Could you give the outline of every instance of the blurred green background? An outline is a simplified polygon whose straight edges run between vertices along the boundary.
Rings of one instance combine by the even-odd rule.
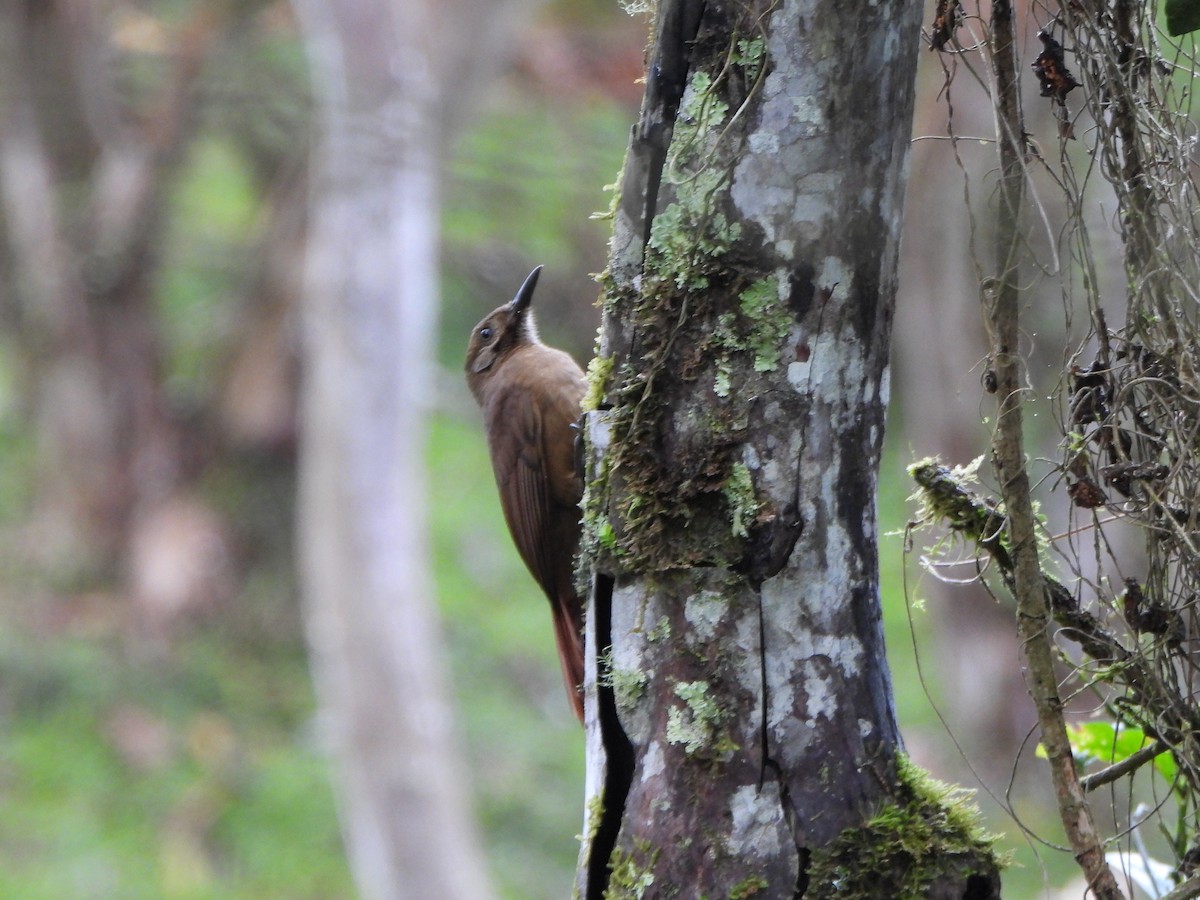
[[[4,293],[0,302],[0,768],[0,897],[336,898],[352,896],[307,668],[293,561],[297,295],[312,108],[299,35],[286,2],[230,4],[239,24],[209,39],[190,95],[192,120],[160,174],[162,208],[146,246],[144,309],[167,420],[185,448],[170,501],[141,527],[137,508],[128,513],[129,541],[111,554],[66,552],[52,530],[55,471],[45,463],[48,443],[38,392],[48,339],[39,338],[13,198],[5,208]],[[587,362],[599,316],[590,274],[604,268],[608,223],[589,214],[606,209],[638,103],[644,24],[610,3],[551,4],[527,35],[516,63],[483,99],[446,166],[439,394],[428,457],[437,584],[466,753],[492,871],[505,898],[528,900],[568,897],[582,821],[583,735],[564,702],[546,605],[511,547],[498,506],[476,409],[461,380],[461,359],[470,326],[511,292],[533,263],[547,266],[539,298],[543,338]],[[1030,799],[1031,746],[1019,747],[1028,725],[1003,612],[974,659],[978,683],[967,684],[939,666],[965,638],[955,621],[997,615],[996,603],[984,596],[906,605],[902,529],[912,513],[903,467],[934,448],[968,460],[984,442],[971,363],[911,394],[921,343],[897,350],[897,379],[880,497],[885,618],[901,724],[913,755],[937,775],[974,786],[956,740],[1001,795],[1017,767],[1013,800],[1034,829],[1048,828],[1047,812]],[[162,1],[104,5],[95,34],[114,55],[119,102],[146,121],[179,48],[209,38],[200,3]],[[35,100],[57,179],[52,194],[74,253],[102,258],[85,229],[89,172],[102,153],[70,130],[81,117],[70,98],[41,94]],[[1032,896],[1070,870],[1055,861],[1048,873],[997,804],[983,797],[989,829],[1005,833],[1021,864],[1006,876],[1007,896]],[[966,398],[961,430],[933,440],[918,408]],[[943,242],[906,236],[907,257],[946,252]],[[197,573],[182,587],[171,578],[189,568],[169,562],[199,554]],[[50,3],[31,16],[50,33],[63,7]],[[938,164],[917,156],[912,194]],[[39,85],[76,85],[69,75],[36,72]],[[949,733],[930,705],[929,694],[950,706]],[[938,312],[924,300],[902,315],[910,322]],[[923,103],[936,97],[936,78],[925,73]],[[981,718],[955,720],[964,708]]]

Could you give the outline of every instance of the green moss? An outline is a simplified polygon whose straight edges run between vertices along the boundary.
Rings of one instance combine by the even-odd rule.
[[[637,672],[636,668],[617,668],[612,661],[612,647],[600,655],[600,684],[612,689],[613,699],[621,710],[628,710],[634,708],[634,704],[646,693],[646,686],[649,682],[646,672]]]
[[[920,897],[940,878],[966,864],[968,871],[994,871],[1004,864],[991,849],[997,837],[982,830],[970,792],[934,780],[902,756],[897,761],[898,788],[894,803],[887,805],[863,826],[847,829],[829,845],[813,852],[808,871],[809,888],[806,899],[867,900],[881,896]]]
[[[588,829],[587,834],[579,836],[579,840],[589,845],[593,842],[604,814],[604,792],[602,787],[599,792],[589,798],[586,805]]]
[[[728,900],[745,900],[749,898],[758,896],[769,887],[769,883],[764,877],[757,875],[752,875],[740,882],[731,889]]]
[[[633,838],[633,851],[624,851],[619,848],[615,849],[610,858],[610,873],[609,882],[603,894],[604,900],[642,900],[654,883],[653,869],[659,856],[659,851],[653,848],[647,839]]]
[[[612,374],[615,360],[612,356],[607,357],[596,355],[589,361],[586,374],[587,380],[587,389],[581,404],[582,412],[591,412],[598,409],[607,391]]]
[[[638,670],[617,668],[612,662],[612,649],[608,648],[600,657],[600,680],[602,685],[612,689],[615,702],[620,710],[629,711],[644,694],[649,680],[646,674]]]
[[[653,219],[645,266],[648,273],[672,284],[678,289],[697,291],[708,288],[712,276],[722,268],[720,260],[741,236],[741,224],[731,221],[719,207],[728,179],[726,172],[703,169],[676,187],[676,199]]]
[[[964,467],[947,467],[934,458],[927,458],[909,465],[908,472],[918,486],[922,507],[918,514],[920,519],[941,522],[952,531],[958,532],[994,555],[1002,569],[1010,568],[1003,512],[988,500],[980,497],[967,486],[977,481],[976,472],[982,461],[981,457]]]
[[[769,275],[754,282],[739,294],[738,312],[725,312],[719,318],[711,339],[722,358],[718,361],[717,383],[714,388],[718,396],[728,396],[729,359],[732,354],[748,352],[754,355],[754,371],[767,372],[775,370],[779,366],[781,346],[788,336],[792,322],[790,310],[780,301],[778,278]]]
[[[626,712],[632,709],[636,703],[644,694],[648,681],[648,677],[645,673],[634,670],[614,670],[611,674],[612,686],[615,702],[619,709]]]
[[[745,97],[745,87],[733,83],[766,60],[762,42],[738,41],[725,58],[708,60],[693,70],[679,107],[659,197],[664,207],[652,219],[641,279],[618,284],[611,275],[602,277],[605,316],[618,318],[636,336],[637,363],[597,360],[589,370],[588,409],[605,399],[611,402],[607,471],[590,476],[584,503],[585,554],[612,573],[643,573],[699,565],[728,566],[744,557],[748,525],[759,510],[747,472],[733,470],[743,438],[732,412],[706,395],[694,400],[691,384],[708,378],[718,399],[730,398],[736,373],[745,370],[748,353],[757,372],[775,370],[791,321],[787,305],[779,303],[779,282],[776,276],[746,276],[743,262],[731,265],[743,228],[727,214],[735,148],[726,145],[732,98]],[[664,440],[670,432],[683,439]]]

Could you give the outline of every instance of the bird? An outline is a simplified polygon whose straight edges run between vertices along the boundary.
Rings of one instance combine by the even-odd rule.
[[[493,310],[474,327],[469,340],[465,368],[468,386],[482,409],[489,453],[506,524],[521,558],[550,602],[556,643],[567,693],[575,715],[583,722],[583,604],[575,585],[574,562],[580,541],[583,482],[576,463],[576,436],[586,384],[584,372],[569,354],[542,343],[530,305],[542,268],[539,264],[529,274],[511,301]]]

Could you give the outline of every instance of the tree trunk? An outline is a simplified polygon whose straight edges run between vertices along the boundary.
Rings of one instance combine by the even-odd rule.
[[[388,0],[298,0],[322,112],[323,143],[312,208],[305,335],[300,527],[307,624],[318,691],[334,753],[343,830],[356,882],[366,898],[480,900],[492,896],[468,799],[469,789],[452,722],[429,561],[424,451],[432,398],[437,289],[439,165],[450,121],[461,119],[470,88],[460,83],[467,71],[479,79],[502,53],[524,2],[393,3]]]
[[[584,897],[733,896],[999,896],[999,879],[989,849],[903,759],[884,653],[878,586],[875,490],[888,389],[887,360],[921,7],[917,4],[812,0],[734,4],[663,0],[658,7],[641,117],[632,138],[617,202],[599,359],[591,367],[598,407],[586,424],[590,447],[584,535],[594,575],[589,618],[589,805],[578,885]]]
[[[0,94],[0,179],[13,299],[5,314],[14,333],[40,447],[33,545],[39,561],[63,575],[113,574],[136,516],[160,505],[180,483],[182,442],[162,389],[163,346],[152,298],[166,192],[195,122],[194,86],[213,44],[234,17],[202,12],[182,31],[151,112],[136,124],[121,104],[118,69],[107,57],[110,25],[96,5],[51,2],[42,4],[7,3],[0,14],[4,87]]]
[[[369,0],[335,3],[299,2],[323,110],[323,142],[312,219],[305,335],[307,370],[304,388],[301,481],[301,553],[314,672],[337,766],[340,807],[348,852],[359,888],[367,898],[489,897],[451,718],[430,576],[423,463],[436,298],[437,164],[436,92],[421,71],[430,51],[418,8]]]

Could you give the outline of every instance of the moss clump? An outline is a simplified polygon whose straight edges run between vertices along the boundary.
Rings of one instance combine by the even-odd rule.
[[[586,374],[587,382],[587,390],[581,403],[582,412],[588,413],[598,409],[607,391],[614,365],[614,358],[596,355],[589,361]]]
[[[612,686],[615,704],[622,712],[629,712],[644,694],[648,681],[648,676],[644,673],[634,670],[614,670],[611,674]]]
[[[710,383],[719,397],[728,397],[749,356],[757,373],[776,369],[790,323],[788,304],[779,303],[779,278],[754,269],[740,256],[743,226],[732,219],[729,194],[737,152],[730,127],[733,105],[745,101],[745,76],[766,66],[763,42],[747,39],[705,51],[713,55],[693,68],[679,105],[658,199],[661,208],[651,222],[640,279],[620,282],[610,273],[602,277],[605,315],[621,320],[623,334],[633,336],[630,359],[598,360],[589,369],[588,409],[609,402],[606,471],[591,473],[584,503],[585,555],[613,575],[700,566],[732,566],[745,557],[749,526],[758,509],[747,470],[735,470],[747,423],[731,404],[715,403],[703,387]]]
[[[807,873],[809,885],[806,899],[868,900],[882,896],[922,897],[937,880],[955,871],[962,871],[964,863],[990,876],[1004,864],[992,849],[996,837],[983,831],[970,792],[934,780],[902,756],[897,761],[898,788],[894,802],[883,808],[861,828],[847,829],[827,847],[813,852]]]
[[[633,851],[624,851],[620,848],[614,849],[610,859],[610,873],[609,882],[603,894],[604,900],[641,900],[654,883],[653,868],[657,861],[660,851],[651,847],[649,841],[641,838],[633,838]]]
[[[950,530],[958,532],[996,556],[1002,569],[1008,570],[1010,566],[1008,550],[1004,543],[1004,517],[1002,512],[967,486],[977,481],[976,472],[982,460],[981,456],[966,467],[947,467],[934,458],[926,458],[910,465],[907,471],[919,488],[918,495],[922,503],[920,518],[944,523]]]
[[[588,830],[586,835],[579,835],[577,839],[589,846],[594,840],[599,828],[604,812],[604,792],[602,787],[599,792],[589,798],[586,804]]]
[[[753,875],[740,882],[731,889],[728,900],[745,900],[749,898],[758,896],[769,887],[768,881],[761,876]]]

